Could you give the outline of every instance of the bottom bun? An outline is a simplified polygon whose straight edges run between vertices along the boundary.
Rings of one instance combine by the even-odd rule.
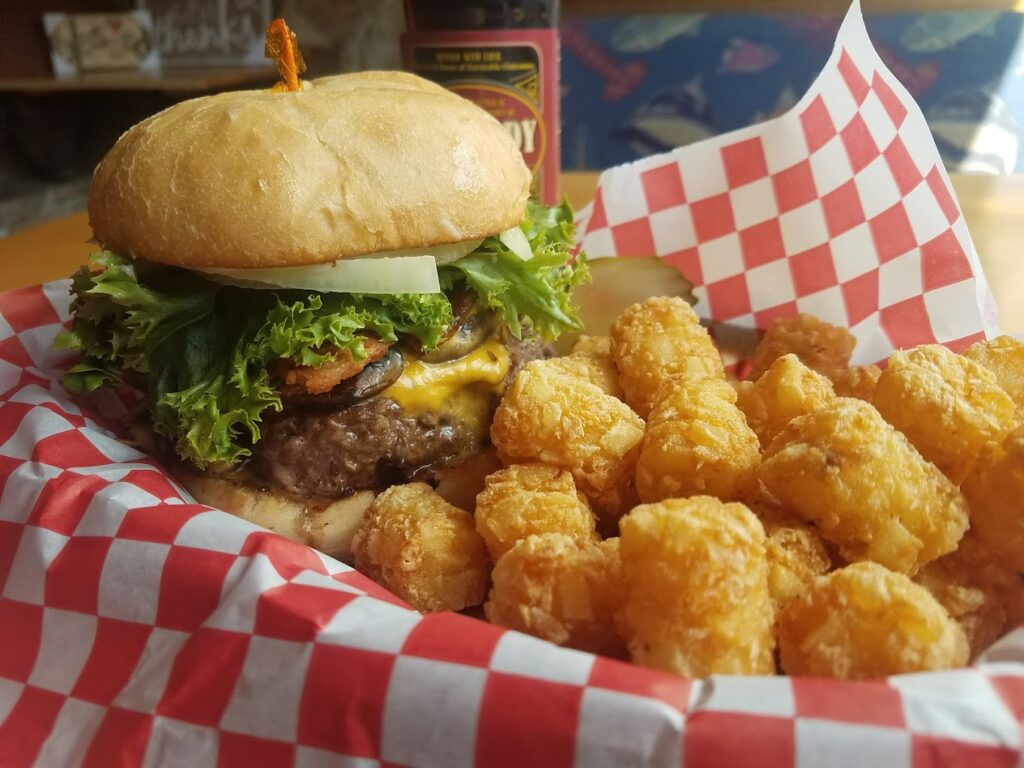
[[[364,514],[376,496],[372,491],[363,491],[333,502],[303,503],[283,494],[220,477],[199,474],[177,467],[172,474],[198,502],[230,513],[299,543],[307,545],[344,562],[352,564],[351,542]]]
[[[377,496],[373,491],[362,491],[348,497],[333,501],[303,502],[282,493],[249,485],[241,481],[218,476],[201,474],[176,465],[172,469],[173,475],[198,502],[230,513],[299,543],[304,544],[349,564],[353,563],[352,540],[366,511]],[[472,513],[476,496],[483,488],[485,477],[502,466],[491,448],[455,467],[437,471],[437,492],[450,503]]]

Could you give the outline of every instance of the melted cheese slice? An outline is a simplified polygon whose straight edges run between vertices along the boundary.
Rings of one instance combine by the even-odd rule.
[[[408,361],[402,374],[393,384],[382,392],[380,396],[394,400],[406,411],[413,414],[428,411],[440,411],[467,388],[478,385],[499,395],[510,366],[510,361],[507,348],[495,339],[491,339],[463,357],[445,363],[429,364],[416,360]]]

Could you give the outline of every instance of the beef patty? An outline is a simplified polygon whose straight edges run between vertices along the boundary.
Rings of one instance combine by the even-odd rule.
[[[452,463],[480,451],[488,438],[475,425],[457,420],[450,416],[428,412],[416,415],[406,414],[396,402],[386,398],[375,397],[350,407],[328,412],[303,408],[292,409],[267,422],[250,467],[257,476],[269,479],[287,492],[301,496],[339,498],[364,489],[376,489],[415,479],[429,479],[429,469]]]
[[[252,476],[273,483],[286,492],[303,497],[341,498],[363,489],[378,490],[397,483],[432,479],[432,470],[455,465],[480,452],[489,442],[489,424],[499,398],[493,395],[480,395],[487,398],[485,418],[462,418],[454,412],[408,414],[394,401],[381,397],[373,397],[350,406],[327,409],[312,403],[290,403],[283,413],[270,418],[261,426],[262,438],[254,447],[254,454],[247,467]],[[508,339],[510,370],[506,385],[526,361],[552,355],[549,345]]]

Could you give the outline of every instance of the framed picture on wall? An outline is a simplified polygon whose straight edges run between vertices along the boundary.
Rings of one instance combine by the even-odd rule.
[[[46,13],[43,17],[44,28],[48,38],[53,69],[56,77],[72,77],[86,72],[138,70],[151,72],[159,70],[161,65],[160,53],[154,42],[152,17],[148,11],[139,10],[125,13],[72,14],[66,13]]]

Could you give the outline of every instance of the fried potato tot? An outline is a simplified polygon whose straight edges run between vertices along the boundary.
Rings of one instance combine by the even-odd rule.
[[[746,381],[739,383],[737,390],[737,405],[742,410],[748,424],[756,434],[762,446],[767,446],[776,435],[793,419],[817,409],[831,405],[836,400],[829,380],[807,367],[793,354],[787,354],[775,360],[764,374],[754,382]]]
[[[724,366],[717,350],[690,305],[681,298],[657,297],[629,307],[611,326],[611,348],[619,373],[619,381],[625,394],[625,402],[645,419],[650,413],[659,389],[670,379],[696,380],[706,378],[724,378]]]
[[[471,514],[449,504],[423,482],[392,487],[380,494],[371,505],[353,539],[354,560],[357,569],[420,611],[456,611],[479,604],[485,599],[489,564],[484,542],[476,532]]]
[[[994,339],[979,341],[969,347],[963,352],[964,356],[985,367],[994,374],[1000,387],[1013,399],[1017,407],[1018,421],[1024,421],[1024,341],[1004,335]]]
[[[1020,427],[1006,436],[1002,443],[989,446],[964,484],[963,490],[969,504],[971,527],[980,542],[997,562],[1007,568],[1024,573],[1024,427]]]
[[[584,360],[587,367],[587,373],[589,380],[608,394],[621,400],[625,399],[619,379],[619,373],[611,349],[611,336],[592,336],[584,335],[579,337],[575,343],[569,356],[574,361]]]
[[[815,578],[828,572],[832,566],[831,559],[820,535],[810,526],[795,524],[778,526],[767,526],[766,550],[768,566],[768,582],[769,592],[776,612],[791,600],[805,593],[814,582]]]
[[[475,518],[477,532],[481,535],[494,562],[519,541],[533,534],[562,533],[579,542],[591,541],[597,539],[595,518],[585,497],[578,492],[570,471],[536,463],[509,466],[486,477],[484,490],[477,496]]]
[[[628,596],[618,621],[632,659],[637,664],[692,677],[704,677],[711,674],[774,674],[773,614],[769,593],[764,530],[757,518],[741,503],[725,503],[708,495],[638,506],[620,521],[621,536],[620,549]]]
[[[624,658],[625,650],[615,624],[615,615],[621,605],[624,592],[617,538],[598,543],[579,541],[567,535],[547,533],[542,535],[531,535],[519,541],[499,559],[492,573],[493,585],[484,612],[489,621],[507,628],[524,632],[558,644],[590,652]]]
[[[878,383],[872,402],[885,419],[903,433],[924,457],[935,464],[955,483],[961,483],[987,444],[1004,436],[1014,426],[1016,405],[999,386],[994,374],[982,366],[939,345],[925,345],[908,352],[894,352]]]
[[[873,398],[882,370],[876,365],[867,365],[865,366],[853,366],[838,373],[832,381],[835,394],[842,397],[849,397],[871,402]]]
[[[571,355],[599,359],[606,359],[614,362],[611,349],[611,336],[584,335],[578,337],[571,350]]]
[[[1024,626],[1024,574],[1012,573],[1012,581],[1003,584],[996,588],[999,599],[1007,615],[1007,628]]]
[[[765,527],[766,531],[771,527],[799,526],[805,524],[799,514],[785,506],[767,490],[763,483],[759,483],[756,491],[751,495],[743,499],[743,503],[755,514]]]
[[[626,404],[606,394],[593,384],[560,371],[548,361],[533,361],[524,367],[505,394],[495,414],[490,432],[493,444],[507,461],[538,461],[569,470],[581,491],[599,514],[615,517],[627,511],[635,499],[633,472],[644,432],[644,422]]]
[[[651,502],[699,494],[713,495],[728,501],[735,501],[753,493],[757,487],[757,474],[760,455],[758,439],[735,404],[738,395],[724,379],[709,378],[701,380],[682,379],[667,382],[660,398],[651,414],[636,467],[636,488],[642,502]]]
[[[819,410],[793,420],[768,447],[762,459],[761,479],[772,494],[807,521],[815,524],[824,538],[834,543],[846,561],[872,560],[902,573],[914,574],[921,565],[954,550],[968,525],[967,505],[960,491],[933,465],[923,459],[902,434],[886,423],[871,405],[856,399],[838,398],[831,408]]]
[[[604,359],[573,354],[569,356],[550,359],[551,367],[569,375],[580,378],[596,386],[606,394],[621,400],[623,396],[622,390],[618,382],[618,372],[611,358]]]
[[[787,674],[852,679],[866,679],[913,672],[948,669],[965,665],[968,655],[968,643],[963,631],[929,592],[906,577],[874,563],[852,564],[818,579],[805,595],[788,603],[778,617],[781,666]]]
[[[914,578],[915,582],[926,588],[957,622],[966,636],[970,650],[969,659],[973,659],[1001,636],[1006,625],[1007,615],[996,586],[988,582],[971,566],[970,557],[964,557],[962,544],[959,550],[924,566]]]
[[[807,314],[800,314],[795,317],[775,319],[754,350],[748,379],[755,380],[765,373],[776,359],[790,353],[795,354],[806,366],[830,379],[834,379],[847,367],[857,340],[847,329],[832,325]]]
[[[956,551],[940,560],[959,583],[964,583],[993,595],[1007,617],[1003,631],[1016,626],[1024,626],[1024,574],[1006,566],[990,549],[973,527],[967,532]]]

